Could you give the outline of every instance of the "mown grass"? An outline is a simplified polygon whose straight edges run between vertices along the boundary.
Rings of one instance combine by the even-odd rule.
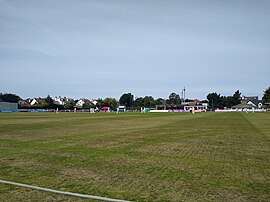
[[[67,191],[137,201],[270,201],[270,113],[245,114],[241,113],[218,113],[184,114],[179,113],[151,114],[139,114],[135,113],[115,114],[103,113],[97,114],[75,113],[15,113],[9,114],[1,113],[0,118],[0,179]],[[0,184],[0,201],[90,201],[88,200],[31,190],[8,185]]]

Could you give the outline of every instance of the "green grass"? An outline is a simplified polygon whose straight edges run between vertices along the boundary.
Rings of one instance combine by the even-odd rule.
[[[54,189],[93,195],[137,201],[270,201],[270,113],[202,113],[198,114],[166,113],[151,113],[145,114],[133,113],[117,114],[101,113],[97,114],[81,113],[0,113],[0,179],[39,186]],[[27,189],[4,184],[0,184],[0,201],[90,201],[88,200]]]

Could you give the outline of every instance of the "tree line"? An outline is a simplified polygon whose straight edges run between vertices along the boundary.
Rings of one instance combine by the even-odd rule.
[[[173,92],[171,93],[167,99],[159,98],[156,99],[151,96],[140,97],[136,97],[131,93],[125,93],[121,96],[119,100],[117,100],[114,98],[97,99],[97,105],[91,104],[84,104],[83,107],[85,109],[94,108],[99,107],[97,108],[101,108],[104,106],[109,106],[112,110],[116,110],[119,105],[123,105],[130,109],[139,109],[142,107],[154,108],[157,105],[180,105],[183,101],[187,102],[192,100],[185,99],[187,100],[182,100],[179,95]],[[233,95],[229,96],[223,96],[215,92],[208,94],[206,102],[208,102],[210,108],[214,109],[219,108],[221,109],[226,108],[230,108],[235,105],[240,104],[241,100],[241,94],[238,89]],[[75,105],[78,100],[74,100],[63,105],[59,105],[54,103],[53,99],[49,95],[45,98],[45,102],[41,104],[35,106],[31,106],[31,108],[63,109],[74,109]],[[0,102],[6,102],[17,103],[21,99],[18,95],[9,93],[0,93]],[[270,86],[264,92],[262,99],[263,104],[270,103]]]
[[[158,105],[167,104],[181,104],[181,100],[179,95],[175,93],[170,94],[168,99],[159,98],[155,99],[154,97],[150,96],[140,97],[136,97],[131,93],[124,93],[120,98],[118,102],[115,98],[113,98],[97,99],[98,104],[94,106],[92,105],[86,105],[82,107],[87,108],[91,108],[96,107],[101,108],[104,106],[109,106],[112,110],[116,110],[119,105],[128,107],[127,108],[127,109],[132,110],[139,110],[141,107],[154,108]]]
[[[151,96],[139,97],[134,97],[134,95],[130,93],[125,93],[120,97],[119,101],[114,98],[96,99],[97,103],[95,106],[92,102],[91,104],[87,103],[82,106],[82,108],[86,109],[93,108],[101,108],[105,106],[109,106],[112,110],[116,110],[119,105],[123,105],[127,107],[129,109],[139,109],[142,107],[154,108],[156,105],[169,104],[175,105],[176,104],[181,104],[181,100],[179,95],[175,93],[171,93],[168,98],[169,99],[158,98],[156,99]],[[42,103],[38,103],[32,106],[28,106],[24,108],[31,108],[36,109],[34,108],[51,109],[74,109],[78,100],[73,100],[63,105],[56,104],[49,94],[45,99],[45,102]],[[21,98],[17,95],[8,93],[2,94],[1,92],[0,97],[0,101],[4,102],[8,102],[17,103]]]
[[[209,107],[212,109],[221,108],[219,109],[227,108],[231,108],[233,106],[237,105],[241,103],[241,94],[239,90],[238,90],[231,96],[222,96],[219,94],[215,92],[214,93],[210,93],[207,95],[207,99],[209,103]]]
[[[221,109],[226,108],[230,108],[241,103],[241,94],[239,90],[238,90],[231,96],[222,96],[219,94],[215,92],[214,93],[210,93],[207,95],[207,99],[209,104],[209,107],[213,109],[219,108]],[[270,102],[270,87],[268,87],[264,92],[262,99],[262,103],[265,104],[269,104]]]

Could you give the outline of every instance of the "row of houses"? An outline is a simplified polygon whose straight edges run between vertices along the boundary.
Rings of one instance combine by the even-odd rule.
[[[241,100],[241,103],[237,105],[233,106],[232,105],[232,109],[240,110],[247,109],[264,109],[268,107],[269,106],[263,105],[262,100],[259,100],[258,96],[243,96]]]
[[[85,105],[96,105],[98,102],[96,100],[92,100],[84,98],[82,98],[78,100],[75,101],[73,98],[61,97],[62,96],[57,96],[53,98],[53,103],[57,105],[63,105],[63,106],[69,103],[74,103],[75,103],[75,108],[76,107],[79,108],[81,108]],[[22,99],[18,101],[19,106],[23,107],[27,107],[37,105],[41,105],[46,103],[46,98],[42,98],[38,97],[40,98],[34,98]]]

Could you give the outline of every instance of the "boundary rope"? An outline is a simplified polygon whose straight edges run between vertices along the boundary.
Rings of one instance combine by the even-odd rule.
[[[82,194],[70,192],[63,191],[51,189],[35,186],[19,183],[4,180],[0,180],[0,183],[8,184],[22,187],[34,189],[44,191],[55,193],[67,195],[78,197],[100,200],[112,202],[129,202],[125,200],[115,199],[103,197],[91,195]]]

